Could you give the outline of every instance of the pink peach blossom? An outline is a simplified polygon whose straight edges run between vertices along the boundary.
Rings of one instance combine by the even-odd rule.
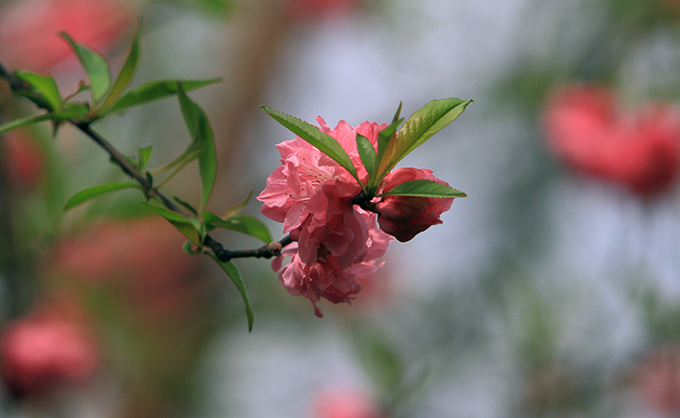
[[[351,303],[363,289],[358,279],[370,280],[370,276],[383,266],[384,262],[378,261],[385,253],[392,238],[377,228],[375,220],[375,215],[359,210],[368,223],[368,237],[364,243],[364,247],[357,261],[347,267],[342,267],[337,256],[328,253],[319,257],[311,263],[305,263],[299,254],[299,245],[295,243],[286,248],[272,263],[272,268],[278,272],[280,282],[292,295],[297,296],[301,295],[312,302],[316,316],[324,317],[317,305],[318,301],[323,298],[333,303]],[[284,266],[282,261],[289,256],[291,260]]]
[[[345,169],[317,149],[300,138],[296,138],[277,145],[281,156],[281,164],[267,180],[267,185],[257,199],[263,202],[262,213],[271,219],[283,223],[285,233],[289,233],[292,239],[300,243],[300,256],[305,263],[312,264],[319,255],[333,254],[344,268],[351,265],[357,258],[364,247],[367,237],[367,223],[352,205],[352,199],[361,192],[361,187]],[[355,142],[356,134],[361,133],[376,145],[378,132],[387,125],[365,122],[354,128],[342,120],[334,129],[330,129],[322,118],[317,118],[322,130],[337,139],[349,155],[353,163],[358,167],[362,166]],[[366,173],[365,169],[358,169],[359,176],[365,178]]]
[[[47,308],[37,310],[27,317],[12,322],[3,329],[0,338],[2,369],[2,375],[6,385],[14,392],[20,395],[36,394],[62,384],[71,384],[82,383],[94,373],[99,363],[98,347],[93,336],[84,324],[68,316],[63,316],[51,309]]]
[[[385,196],[376,206],[379,215],[378,221],[382,230],[403,242],[409,241],[419,233],[436,224],[441,224],[440,215],[451,208],[454,198],[436,198],[405,196]],[[385,178],[381,192],[384,193],[405,182],[413,180],[431,180],[447,185],[447,183],[433,176],[431,170],[411,168],[400,168],[392,172]]]
[[[622,185],[642,196],[650,196],[669,189],[676,180],[680,171],[680,113],[666,104],[649,104],[641,108],[624,112],[611,91],[595,86],[577,86],[556,91],[549,102],[544,117],[545,134],[550,148],[569,165],[583,174]]]
[[[273,264],[278,271],[281,282],[292,294],[302,295],[314,303],[316,316],[321,316],[316,304],[321,297],[335,303],[351,301],[362,288],[355,279],[357,274],[367,275],[372,268],[378,265],[374,260],[384,254],[390,239],[375,227],[375,216],[353,205],[352,201],[361,191],[361,187],[348,171],[300,137],[277,144],[282,163],[267,180],[267,186],[257,198],[263,202],[262,213],[271,219],[283,223],[284,229],[297,244],[294,251],[287,250],[286,255],[291,256],[291,262],[281,269],[280,259]],[[367,173],[362,165],[356,146],[356,133],[364,135],[376,146],[378,132],[387,126],[375,123],[365,122],[354,128],[342,120],[332,130],[322,118],[317,118],[321,130],[333,137],[341,144],[357,168],[359,178],[366,179]]]
[[[59,37],[59,32],[66,31],[76,41],[101,52],[112,47],[117,40],[134,24],[135,14],[131,6],[124,1],[118,0],[22,0],[10,2],[0,8],[0,57],[16,68],[38,72],[44,72],[60,61],[68,57],[76,58],[67,43]]]

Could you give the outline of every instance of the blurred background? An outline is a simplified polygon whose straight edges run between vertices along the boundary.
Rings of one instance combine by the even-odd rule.
[[[436,97],[475,99],[460,118],[400,164],[427,169],[470,197],[456,200],[440,224],[406,244],[392,243],[383,270],[364,282],[364,290],[353,306],[319,303],[326,317],[316,318],[308,301],[288,295],[266,260],[238,260],[256,313],[253,333],[248,333],[241,299],[225,275],[207,259],[182,254],[182,235],[139,204],[139,193],[123,192],[63,213],[64,201],[76,191],[102,182],[122,180],[122,175],[89,140],[64,125],[54,141],[48,125],[7,133],[0,143],[0,292],[2,381],[1,417],[198,417],[211,418],[600,417],[655,418],[680,416],[680,198],[677,181],[680,165],[680,3],[673,0],[489,0],[482,2],[435,0],[0,0],[0,58],[7,67],[54,74],[63,92],[74,91],[83,75],[58,32],[62,30],[106,55],[116,69],[124,57],[140,15],[143,19],[142,59],[134,84],[156,79],[223,77],[222,83],[190,93],[207,112],[215,132],[220,165],[216,190],[208,208],[218,214],[253,191],[257,195],[280,160],[274,145],[292,136],[257,107],[262,104],[311,122],[319,114],[333,127],[341,118],[353,125],[366,121],[389,122],[401,100],[405,117]],[[138,147],[155,146],[150,166],[163,164],[184,149],[189,141],[175,99],[165,99],[98,122],[95,128],[128,155]],[[35,111],[10,95],[6,84],[0,82],[0,123]],[[191,169],[167,185],[168,194],[198,200],[198,175]],[[257,241],[227,234],[216,237],[233,249],[258,247]],[[260,203],[253,200],[244,211],[258,216]],[[270,223],[275,237],[281,237],[281,225]]]

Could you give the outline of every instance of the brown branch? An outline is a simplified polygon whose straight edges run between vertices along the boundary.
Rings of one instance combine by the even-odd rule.
[[[91,128],[90,123],[78,120],[68,120],[69,123],[77,128],[105,151],[116,165],[126,174],[141,185],[146,198],[158,198],[166,208],[183,216],[188,219],[190,215],[163,193],[152,185],[146,176],[140,172],[105,138]],[[208,235],[205,235],[204,246],[210,249],[217,258],[222,261],[228,261],[235,258],[270,258],[279,255],[283,247],[293,242],[288,235],[279,241],[275,241],[257,249],[232,251],[224,249],[223,245]],[[13,93],[18,94],[23,92],[29,87],[16,77],[0,62],[0,78],[5,79]],[[43,108],[45,107],[28,97],[38,107]]]

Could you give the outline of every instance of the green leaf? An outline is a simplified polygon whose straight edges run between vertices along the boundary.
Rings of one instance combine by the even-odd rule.
[[[402,183],[385,193],[378,195],[379,196],[414,196],[421,197],[444,198],[460,198],[468,196],[463,192],[446,185],[434,181],[422,179],[423,180],[413,180]]]
[[[244,302],[248,325],[249,332],[251,332],[253,327],[254,317],[253,311],[249,299],[245,285],[238,269],[231,261],[220,261],[213,253],[207,253],[223,270],[226,273],[238,290]]]
[[[202,182],[202,188],[201,201],[199,207],[199,212],[202,212],[211,195],[215,180],[217,165],[216,151],[214,141],[214,136],[207,117],[204,111],[194,102],[187,96],[182,86],[178,82],[178,97],[180,105],[187,127],[192,138],[192,143],[198,148],[198,158],[199,170]]]
[[[334,138],[327,134],[322,132],[315,126],[299,119],[272,109],[267,106],[261,106],[261,108],[282,125],[315,147],[335,161],[347,170],[357,181],[361,186],[361,182],[358,176],[356,170],[349,156],[340,143]]]
[[[193,243],[200,246],[201,244],[201,238],[196,223],[173,211],[147,202],[142,202],[150,209],[158,213],[171,223],[173,226]]]
[[[137,170],[142,170],[147,164],[151,156],[152,150],[152,146],[148,146],[143,148],[137,149],[138,156],[137,159],[137,164],[136,166]]]
[[[400,118],[400,114],[402,109],[403,103],[401,100],[400,103],[393,117],[392,124],[393,124],[399,120]]]
[[[405,372],[405,365],[401,357],[395,348],[394,344],[387,339],[386,335],[378,330],[367,330],[353,335],[356,351],[356,356],[362,366],[363,370],[377,388],[387,394],[395,393],[403,383]]]
[[[72,111],[71,109],[65,111],[49,113],[31,116],[18,119],[8,122],[0,126],[0,134],[3,134],[14,129],[31,124],[51,120],[56,122],[54,123],[70,119],[80,119],[84,117],[88,111],[86,107],[75,106]]]
[[[406,121],[403,126],[399,131],[395,140],[391,142],[385,151],[384,157],[380,162],[380,174],[386,174],[402,159],[415,148],[421,145],[436,133],[454,121],[465,109],[472,100],[463,100],[455,98],[450,98],[431,101],[422,108],[411,115]]]
[[[108,91],[111,85],[111,75],[109,65],[105,58],[98,53],[82,45],[77,43],[63,31],[60,35],[70,44],[86,72],[90,81],[90,87],[92,96],[92,100],[94,104],[98,103],[105,95]]]
[[[39,114],[41,115],[36,115],[22,118],[11,121],[4,124],[0,126],[0,135],[15,129],[28,125],[44,121],[49,120],[55,119],[56,116],[52,114]]]
[[[107,109],[117,101],[120,96],[130,84],[138,67],[140,55],[140,50],[141,28],[142,24],[140,20],[128,54],[124,63],[117,77],[103,103],[101,107],[103,109]]]
[[[187,211],[196,216],[198,216],[198,212],[196,210],[191,204],[176,196],[172,197],[180,206],[184,207]]]
[[[401,108],[401,103],[395,115],[396,119],[392,121],[392,123],[384,129],[379,132],[377,140],[378,148],[377,155],[375,159],[373,171],[375,174],[369,182],[369,194],[377,190],[384,177],[386,176],[387,172],[378,172],[378,170],[383,164],[385,153],[389,146],[391,141],[395,140],[395,134],[399,126],[404,120],[398,118]]]
[[[185,91],[189,91],[222,81],[219,77],[205,80],[164,80],[152,81],[142,84],[127,92],[118,98],[108,111],[115,112],[174,95],[178,93],[178,83],[180,83]]]
[[[235,215],[239,214],[246,206],[252,197],[253,191],[251,190],[246,197],[240,202],[227,209],[223,214],[221,218],[226,219]]]
[[[105,194],[121,190],[134,188],[140,190],[142,190],[141,186],[135,182],[119,182],[117,183],[109,183],[91,187],[80,191],[75,194],[70,198],[69,198],[64,207],[64,212],[74,207],[87,201]]]
[[[372,179],[375,167],[376,157],[376,152],[373,146],[369,140],[364,136],[358,133],[356,136],[357,149],[360,156],[362,162],[368,173],[369,177],[369,185]]]
[[[34,73],[26,71],[18,71],[14,74],[32,86],[34,89],[38,91],[49,104],[52,111],[60,111],[63,105],[63,101],[57,85],[53,77]]]
[[[205,224],[212,228],[219,228],[226,229],[238,232],[257,238],[267,244],[271,243],[273,239],[267,226],[262,222],[256,218],[248,215],[238,215],[223,219],[212,213],[204,211],[203,220]]]

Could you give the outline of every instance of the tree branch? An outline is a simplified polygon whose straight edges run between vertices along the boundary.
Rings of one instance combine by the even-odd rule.
[[[158,198],[166,208],[181,215],[187,219],[190,215],[163,193],[151,184],[147,177],[138,170],[105,138],[91,128],[90,123],[78,120],[68,120],[69,123],[78,129],[104,150],[115,164],[127,175],[141,185],[146,198]],[[210,249],[220,261],[228,261],[235,258],[269,258],[280,255],[282,248],[293,242],[288,235],[279,241],[275,241],[257,249],[232,251],[225,249],[223,245],[208,235],[205,235],[204,246]],[[0,62],[0,78],[5,79],[14,94],[18,94],[26,90],[27,86],[16,77]],[[29,98],[37,107],[44,108],[41,104],[35,102]]]

